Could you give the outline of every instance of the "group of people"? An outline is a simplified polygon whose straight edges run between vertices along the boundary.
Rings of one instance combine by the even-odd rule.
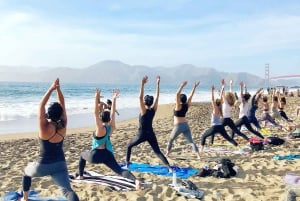
[[[264,140],[264,136],[259,132],[260,126],[259,121],[269,118],[267,114],[268,109],[263,97],[264,117],[258,120],[255,115],[255,112],[259,106],[262,95],[262,89],[259,89],[253,97],[246,91],[245,83],[240,82],[240,96],[238,100],[239,112],[239,118],[235,123],[231,117],[232,109],[237,105],[236,94],[231,91],[225,92],[226,85],[225,80],[221,81],[221,90],[217,98],[215,98],[215,86],[211,86],[211,102],[212,106],[211,123],[211,127],[202,134],[200,142],[200,150],[193,139],[192,134],[186,117],[188,110],[191,105],[193,96],[200,82],[195,82],[193,88],[188,96],[182,92],[187,83],[186,81],[181,83],[176,93],[176,103],[173,111],[174,121],[174,126],[167,143],[166,155],[161,150],[153,128],[153,119],[158,108],[158,104],[160,91],[160,75],[156,79],[156,89],[155,96],[149,95],[144,95],[144,86],[148,81],[148,77],[144,76],[141,80],[139,99],[139,108],[140,108],[138,132],[135,138],[130,140],[127,147],[125,168],[121,168],[114,156],[114,152],[112,144],[110,140],[112,134],[116,127],[115,114],[119,114],[115,108],[120,91],[114,88],[112,95],[112,100],[106,103],[101,100],[101,90],[96,88],[95,92],[94,119],[96,127],[92,137],[92,144],[91,149],[80,153],[78,169],[79,175],[77,179],[84,179],[84,171],[87,162],[95,164],[103,163],[117,174],[134,181],[137,189],[141,189],[141,182],[127,169],[130,165],[130,160],[132,148],[142,143],[147,141],[156,155],[168,168],[171,173],[173,170],[167,158],[171,152],[174,141],[180,134],[183,134],[187,141],[191,145],[199,160],[204,147],[207,137],[211,136],[211,143],[213,143],[215,134],[219,134],[235,146],[239,146],[234,138],[235,133],[246,141],[250,138],[240,130],[243,125],[255,135]],[[63,150],[63,141],[66,136],[67,126],[67,118],[64,97],[60,87],[59,79],[56,79],[44,95],[39,105],[38,115],[39,129],[38,137],[40,144],[40,154],[37,161],[29,164],[25,169],[22,182],[23,190],[23,196],[22,200],[28,200],[28,192],[30,188],[32,178],[50,175],[56,184],[61,188],[64,195],[68,200],[76,201],[79,200],[78,195],[71,188],[67,166]],[[46,105],[51,95],[56,90],[58,100],[50,105],[46,112]],[[226,126],[230,127],[232,131],[230,137],[225,128]],[[279,106],[282,116],[284,105]],[[252,128],[253,123],[259,130]],[[230,81],[230,88],[231,90],[232,81]],[[286,121],[291,121],[287,117]]]

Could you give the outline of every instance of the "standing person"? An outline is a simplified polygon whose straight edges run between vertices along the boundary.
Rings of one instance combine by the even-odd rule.
[[[55,183],[60,187],[62,191],[64,196],[70,201],[78,201],[79,199],[76,193],[72,189],[70,184],[68,171],[64,153],[63,148],[63,142],[66,135],[67,127],[67,117],[66,113],[64,97],[62,92],[60,88],[60,83],[58,77],[43,96],[39,105],[38,116],[38,120],[39,132],[38,137],[40,145],[40,152],[38,160],[35,162],[28,164],[24,171],[22,183],[23,189],[23,196],[22,200],[28,201],[28,193],[30,189],[32,178],[35,177],[51,176]],[[46,111],[45,107],[53,91],[56,91],[58,101],[51,104]]]
[[[231,117],[231,112],[235,102],[235,98],[234,94],[230,91],[231,92],[226,92],[226,95],[224,91],[225,87],[225,81],[226,80],[222,79],[222,95],[221,93],[223,103],[222,105],[222,109],[223,119],[222,124],[225,128],[225,126],[229,126],[231,128],[232,132],[237,134],[243,138],[248,141],[250,139],[236,127]],[[232,85],[232,81],[230,81],[230,85]]]
[[[274,120],[278,119],[281,120],[282,118],[280,114],[278,108],[279,110],[279,102],[278,98],[280,94],[280,92],[275,90],[274,89],[274,94],[273,92],[271,99],[272,97],[271,108],[271,116]]]
[[[279,105],[279,113],[282,118],[288,122],[291,122],[289,123],[293,122],[293,120],[289,118],[286,114],[284,110],[286,103],[286,99],[285,97],[280,95],[280,94],[279,92],[279,97],[280,101],[278,107]]]
[[[261,127],[258,121],[256,116],[256,112],[259,107],[260,103],[261,99],[260,101],[263,92],[263,88],[261,88],[256,91],[256,92],[252,97],[250,101],[250,108],[248,114],[248,118],[249,122],[253,124],[257,129],[266,134],[267,134],[267,131]]]
[[[107,99],[106,104],[106,108],[109,110],[111,110],[112,105],[112,101],[109,99]],[[116,109],[115,111],[118,116],[119,116],[119,113]]]
[[[84,179],[83,175],[86,164],[86,160],[87,161],[94,164],[98,164],[102,163],[111,169],[117,174],[129,179],[135,181],[136,185],[136,189],[140,189],[141,183],[132,173],[127,170],[122,169],[117,162],[114,156],[113,152],[113,148],[110,140],[110,136],[115,129],[116,128],[115,121],[116,100],[119,94],[119,90],[117,89],[113,90],[113,98],[111,111],[104,109],[106,104],[100,101],[100,90],[96,88],[95,93],[95,104],[94,117],[96,126],[96,130],[93,134],[92,145],[92,150],[87,151],[83,151],[80,155],[79,162],[79,179]],[[98,106],[100,102],[100,107]]]
[[[177,91],[176,96],[176,102],[174,110],[174,127],[172,131],[168,142],[166,155],[168,156],[170,154],[173,143],[174,140],[182,133],[188,142],[192,147],[193,149],[197,154],[198,159],[200,159],[200,155],[199,150],[197,146],[193,141],[191,131],[186,118],[186,114],[192,102],[192,98],[197,87],[198,87],[199,83],[200,82],[195,82],[191,92],[190,93],[189,97],[187,98],[186,94],[181,93],[183,88],[188,84],[185,80],[184,82],[182,82]]]
[[[266,95],[265,94],[262,98],[263,113],[261,118],[257,120],[260,122],[261,121],[265,121],[265,126],[267,122],[269,122],[274,125],[280,129],[282,129],[282,126],[280,125],[272,118],[270,114],[269,115],[270,108],[268,100],[268,96]]]
[[[244,84],[242,81],[240,84],[240,95],[241,101],[240,99],[241,104],[239,106],[239,118],[235,123],[235,125],[239,130],[243,124],[249,131],[262,139],[264,139],[264,136],[260,133],[257,131],[253,129],[247,116],[249,112],[250,106],[249,102],[248,102],[251,96],[248,92],[245,93],[243,92]],[[232,132],[232,138],[234,138],[234,132]]]
[[[139,120],[139,124],[138,135],[130,141],[127,148],[126,159],[126,167],[130,166],[130,161],[131,151],[133,147],[138,145],[146,141],[147,141],[153,150],[155,154],[159,157],[164,164],[168,166],[169,170],[169,172],[172,172],[172,169],[168,161],[161,151],[152,125],[153,123],[153,119],[157,110],[158,106],[158,102],[160,89],[160,76],[157,76],[156,89],[156,97],[154,98],[153,96],[147,95],[144,96],[144,86],[147,82],[149,77],[145,76],[144,76],[141,81],[140,92],[139,97],[140,109]]]
[[[224,138],[235,146],[237,146],[238,145],[236,141],[228,135],[222,123],[221,116],[222,118],[222,109],[221,100],[217,98],[215,101],[214,95],[214,91],[215,87],[213,85],[211,88],[211,100],[213,111],[212,110],[211,121],[211,127],[207,130],[204,133],[201,137],[201,149],[200,147],[201,153],[204,149],[205,141],[207,137],[212,136],[218,133],[220,133],[222,136]]]

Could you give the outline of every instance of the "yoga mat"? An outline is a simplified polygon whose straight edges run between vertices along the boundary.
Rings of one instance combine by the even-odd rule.
[[[142,172],[146,173],[150,173],[162,176],[172,177],[173,176],[172,172],[170,173],[167,166],[158,165],[141,163],[136,163],[132,162],[127,169],[130,171]],[[172,166],[173,171],[176,171],[176,176],[179,178],[186,179],[195,174],[198,172],[198,169],[194,168],[184,167]],[[125,164],[118,164],[123,168],[124,168]]]

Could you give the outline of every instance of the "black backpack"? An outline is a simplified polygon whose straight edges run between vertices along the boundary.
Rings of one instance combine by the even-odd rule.
[[[276,145],[276,146],[284,144],[285,141],[282,139],[276,136],[270,136],[272,137],[267,137],[268,141],[269,140],[268,144],[272,145]]]
[[[216,162],[222,166],[217,170],[215,170],[212,172],[212,176],[219,178],[230,178],[231,176],[235,176],[237,174],[235,170],[232,168],[236,165],[228,158],[220,158],[222,159],[217,159]]]
[[[251,151],[257,151],[264,150],[264,145],[262,140],[257,138],[250,138],[249,140],[251,149],[253,150]]]

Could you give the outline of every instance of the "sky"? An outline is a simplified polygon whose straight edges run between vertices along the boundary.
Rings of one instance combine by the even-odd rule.
[[[152,67],[170,67],[185,64],[192,64],[196,66],[214,68],[219,71],[232,72],[246,72],[265,77],[265,65],[269,63],[269,75],[272,76],[300,74],[300,0],[224,0],[220,1],[188,0],[62,0],[0,0],[0,65],[14,66],[21,65],[37,67],[55,67],[62,66],[74,68],[84,68],[104,60],[117,60],[130,65],[144,65]]]

